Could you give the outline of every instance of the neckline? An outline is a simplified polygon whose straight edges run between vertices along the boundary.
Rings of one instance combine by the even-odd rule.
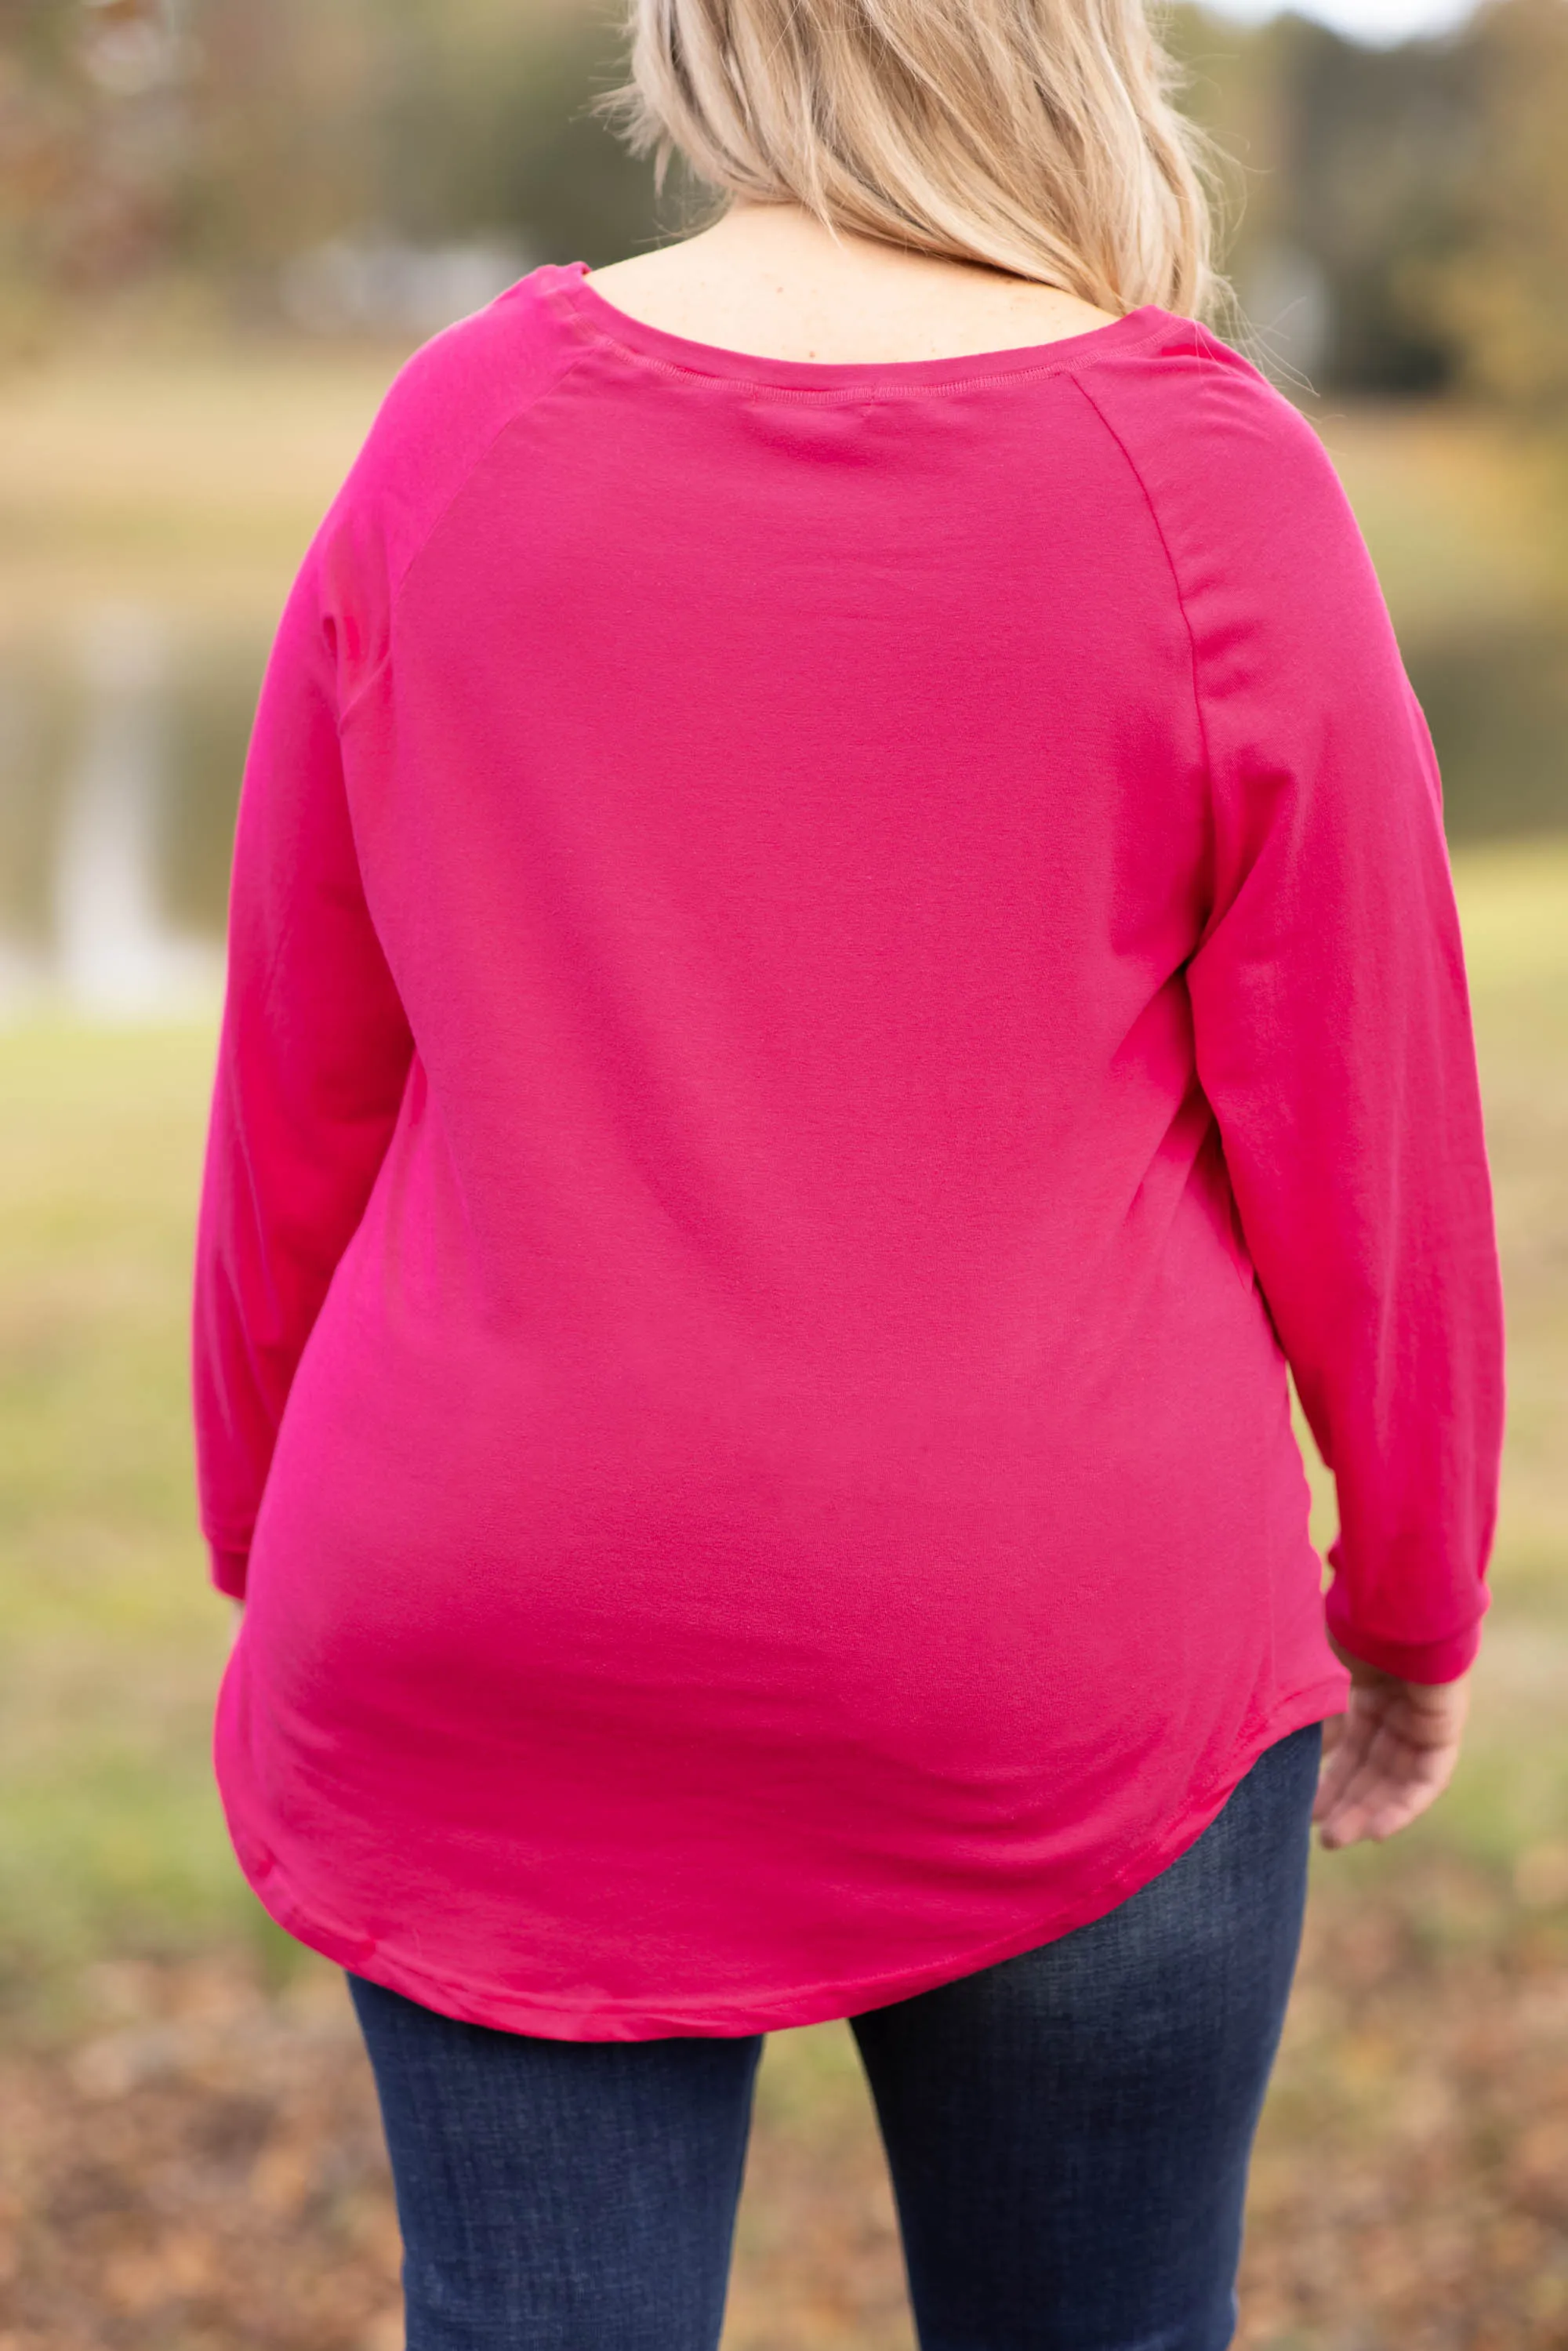
[[[753,354],[686,338],[637,318],[613,305],[589,282],[589,264],[580,260],[538,272],[548,294],[559,295],[578,328],[671,371],[801,391],[833,391],[956,386],[980,379],[1038,374],[1082,364],[1106,350],[1145,340],[1174,322],[1157,304],[1144,305],[1102,326],[1046,342],[920,360],[873,361],[804,361]]]

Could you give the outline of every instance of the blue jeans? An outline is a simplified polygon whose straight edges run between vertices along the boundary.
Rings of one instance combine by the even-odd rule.
[[[890,2162],[922,2351],[1221,2351],[1231,2342],[1247,2165],[1297,1956],[1322,1726],[1311,1725],[1265,1751],[1195,1845],[1103,1918],[1030,1952],[852,2020]],[[377,2079],[402,2224],[409,2351],[711,2351],[718,2340],[761,2036],[568,2043],[455,2022],[361,1979],[350,1980]]]

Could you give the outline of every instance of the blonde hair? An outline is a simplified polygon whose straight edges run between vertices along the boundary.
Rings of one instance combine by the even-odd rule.
[[[925,253],[981,264],[1064,290],[1118,314],[1150,301],[1190,316],[1209,308],[1216,293],[1205,142],[1171,102],[1176,70],[1140,0],[632,0],[632,81],[605,102],[638,152],[655,153],[661,178],[677,152],[702,181],[734,198],[800,204],[824,223]]]

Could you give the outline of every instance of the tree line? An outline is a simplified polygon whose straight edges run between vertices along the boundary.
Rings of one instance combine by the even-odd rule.
[[[0,0],[0,330],[36,332],[65,305],[148,284],[178,283],[265,319],[289,260],[326,240],[371,233],[420,244],[502,235],[531,257],[606,260],[676,230],[692,216],[693,193],[677,186],[656,197],[648,168],[624,153],[591,108],[621,69],[616,14],[588,0]],[[1460,392],[1521,410],[1568,413],[1568,0],[1488,0],[1458,35],[1369,50],[1295,16],[1248,32],[1183,3],[1167,19],[1187,77],[1185,101],[1217,140],[1242,331],[1289,369],[1305,339],[1306,372],[1323,389],[1401,396]]]

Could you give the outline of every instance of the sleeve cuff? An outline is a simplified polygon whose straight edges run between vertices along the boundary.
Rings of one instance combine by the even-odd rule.
[[[242,1602],[246,1598],[248,1548],[232,1548],[209,1543],[211,1582],[216,1590]]]
[[[1413,1644],[1394,1642],[1357,1628],[1342,1602],[1336,1604],[1339,1585],[1331,1586],[1324,1609],[1330,1629],[1347,1654],[1385,1672],[1416,1684],[1437,1685],[1456,1680],[1471,1667],[1479,1652],[1481,1632],[1481,1614],[1463,1631],[1438,1642]]]

